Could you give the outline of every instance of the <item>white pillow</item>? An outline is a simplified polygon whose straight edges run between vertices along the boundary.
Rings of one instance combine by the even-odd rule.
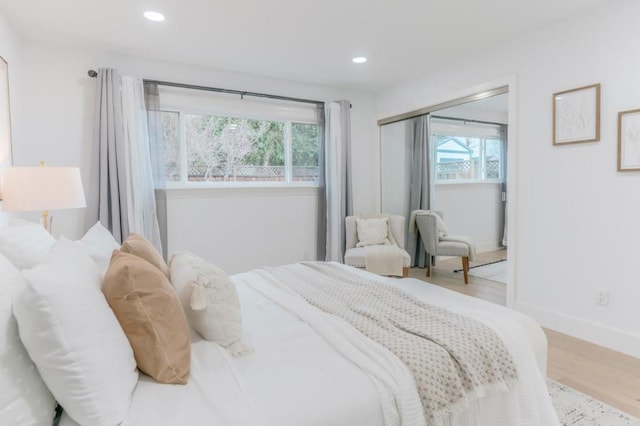
[[[27,221],[17,219],[13,219],[8,226],[0,227],[0,252],[6,256],[19,270],[31,268],[43,260],[53,247],[55,240],[47,230],[39,224]]]
[[[181,302],[187,318],[192,327],[206,340],[215,342],[226,348],[235,356],[251,353],[253,351],[241,342],[242,333],[240,303],[239,298],[234,285],[223,270],[201,258],[190,253],[182,252],[174,255],[169,263],[171,281]]]
[[[357,247],[362,247],[374,245],[389,245],[390,243],[388,236],[388,218],[370,218],[364,219],[358,218],[356,221],[356,228],[358,240]]]
[[[12,300],[15,294],[22,290],[26,284],[19,271],[10,261],[0,254],[0,384],[0,425],[51,425],[53,419],[55,404],[55,400],[43,381],[19,338],[17,324],[12,312]]]
[[[123,331],[100,289],[99,273],[95,262],[75,244],[60,244],[53,249],[48,259],[32,269],[22,273],[28,284],[14,301],[14,313],[18,323],[20,337],[31,358],[36,365],[44,381],[58,401],[75,421],[84,425],[116,425],[123,421],[128,412],[133,391],[138,379],[133,352]]]
[[[108,268],[113,251],[120,248],[120,246],[115,240],[111,232],[104,227],[100,222],[98,222],[90,228],[81,239],[77,241],[85,250],[85,251],[96,263],[102,276],[104,276],[104,274]]]

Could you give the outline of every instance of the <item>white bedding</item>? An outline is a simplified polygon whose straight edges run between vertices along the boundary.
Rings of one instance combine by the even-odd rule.
[[[162,385],[143,375],[134,392],[132,405],[126,424],[136,426],[155,425],[361,425],[372,426],[385,424],[377,389],[370,377],[355,364],[341,355],[332,345],[309,325],[250,287],[271,285],[259,279],[256,271],[233,276],[241,300],[244,340],[255,349],[255,354],[234,359],[223,349],[194,335],[193,340],[191,377],[188,386]],[[518,367],[520,382],[509,394],[499,393],[486,397],[450,423],[457,426],[485,425],[500,426],[550,426],[558,424],[544,380],[546,365],[546,340],[540,327],[526,316],[496,305],[456,293],[413,279],[388,279],[392,283],[428,302],[477,319],[493,328],[510,350]],[[74,425],[72,420],[64,414],[60,425]]]

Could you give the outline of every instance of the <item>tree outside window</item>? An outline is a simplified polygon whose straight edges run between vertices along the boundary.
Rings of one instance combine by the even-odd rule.
[[[168,111],[162,111],[162,118],[167,181],[200,182],[288,182],[299,181],[318,182],[319,137],[319,125],[310,123],[301,123],[193,114]]]

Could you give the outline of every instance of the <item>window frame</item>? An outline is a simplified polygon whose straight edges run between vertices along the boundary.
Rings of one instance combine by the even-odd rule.
[[[178,113],[180,165],[180,181],[174,181],[166,180],[165,185],[166,189],[221,188],[288,188],[317,188],[321,186],[320,179],[313,181],[297,181],[293,180],[293,143],[292,128],[294,123],[305,124],[313,124],[318,126],[318,139],[322,138],[323,127],[321,122],[316,122],[300,120],[287,120],[263,118],[257,118],[242,114],[235,115],[221,112],[217,107],[205,110],[200,108],[183,108],[172,106],[162,106],[159,113]],[[185,121],[182,114],[199,115],[207,115],[257,120],[263,120],[278,121],[284,123],[284,181],[188,181],[188,163]],[[321,140],[318,140],[318,168],[321,163],[320,158],[322,145]]]
[[[503,183],[505,180],[505,176],[502,176],[504,171],[502,165],[504,160],[504,147],[501,147],[500,177],[496,179],[494,178],[486,178],[486,140],[498,140],[503,146],[505,142],[502,138],[494,136],[457,136],[449,134],[432,132],[432,136],[436,139],[437,136],[441,136],[455,138],[463,138],[461,137],[479,139],[479,149],[480,177],[473,179],[438,179],[437,164],[438,166],[438,148],[437,143],[432,144],[433,148],[434,180],[435,185],[477,184],[490,184]]]

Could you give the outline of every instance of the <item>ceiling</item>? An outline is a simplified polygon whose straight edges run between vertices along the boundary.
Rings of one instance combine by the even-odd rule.
[[[0,0],[0,11],[21,38],[105,49],[124,53],[307,82],[372,90],[377,90],[423,74],[429,70],[475,50],[506,41],[527,32],[610,0],[330,0],[317,1],[301,0],[125,0],[92,1],[82,0]],[[166,21],[157,24],[141,17],[144,10],[156,10],[166,15]],[[353,64],[350,59],[355,56],[366,56],[370,60],[364,64]]]

